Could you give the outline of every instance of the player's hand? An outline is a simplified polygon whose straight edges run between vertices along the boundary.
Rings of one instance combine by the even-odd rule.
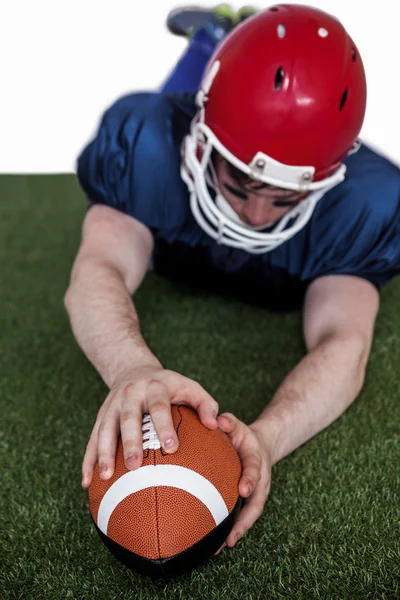
[[[100,479],[109,479],[114,472],[116,452],[119,434],[121,434],[126,469],[134,470],[141,466],[143,458],[142,435],[142,419],[145,412],[150,414],[162,447],[168,453],[173,453],[178,449],[179,443],[173,424],[171,412],[171,404],[191,406],[197,411],[201,422],[210,429],[217,429],[218,403],[196,382],[175,372],[152,365],[139,368],[115,382],[99,411],[86,450],[82,466],[82,487],[86,488],[90,485],[96,463],[100,462]]]
[[[263,512],[264,506],[270,490],[271,482],[271,461],[267,447],[261,435],[256,429],[246,425],[231,413],[224,413],[218,417],[218,425],[229,437],[240,457],[243,469],[241,478],[239,482],[239,493],[244,499],[242,508],[228,537],[223,545],[216,554],[220,553],[225,546],[233,547],[236,543],[250,528]]]

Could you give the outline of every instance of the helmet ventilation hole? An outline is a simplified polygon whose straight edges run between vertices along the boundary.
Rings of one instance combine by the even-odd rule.
[[[348,89],[347,87],[342,96],[342,98],[340,104],[339,110],[341,111],[343,108],[346,102],[348,94]]]
[[[279,8],[275,7],[273,7],[269,9],[269,11],[274,12],[278,12],[279,10]]]
[[[284,78],[284,71],[282,67],[279,67],[276,74],[275,81],[275,91],[279,91],[281,89],[283,80]]]
[[[278,37],[281,39],[283,39],[284,38],[286,33],[286,29],[284,25],[280,24],[277,28]]]
[[[351,52],[351,56],[354,63],[356,59],[356,52],[354,48],[352,48]]]

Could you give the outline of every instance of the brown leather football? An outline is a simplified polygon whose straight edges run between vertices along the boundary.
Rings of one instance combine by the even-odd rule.
[[[114,474],[109,480],[101,480],[99,476],[99,464],[96,465],[91,484],[88,491],[90,512],[97,530],[103,542],[119,560],[134,570],[154,578],[167,578],[179,575],[196,567],[215,553],[229,535],[241,503],[238,486],[242,470],[240,459],[229,438],[220,428],[211,431],[201,423],[196,411],[186,406],[172,405],[171,409],[174,426],[179,440],[179,448],[174,454],[167,454],[161,447],[150,415],[144,415],[142,428],[143,436],[143,462],[140,468],[132,471],[125,468],[121,438],[118,443]]]

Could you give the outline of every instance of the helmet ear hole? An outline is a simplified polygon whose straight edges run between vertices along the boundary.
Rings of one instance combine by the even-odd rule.
[[[274,88],[275,86],[275,91],[279,91],[281,89],[283,80],[285,75],[284,71],[282,67],[279,67],[277,71],[275,79],[275,83]]]
[[[341,111],[343,108],[346,102],[348,94],[348,89],[347,87],[342,96],[342,98],[340,104],[339,110]]]

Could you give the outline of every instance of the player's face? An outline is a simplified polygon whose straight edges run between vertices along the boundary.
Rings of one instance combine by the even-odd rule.
[[[302,199],[307,195],[294,191],[268,185],[259,189],[253,189],[251,181],[249,186],[244,186],[239,184],[232,176],[227,165],[227,161],[217,154],[214,164],[219,188],[221,193],[232,208],[238,215],[242,221],[253,227],[269,226],[278,220],[289,211]]]

